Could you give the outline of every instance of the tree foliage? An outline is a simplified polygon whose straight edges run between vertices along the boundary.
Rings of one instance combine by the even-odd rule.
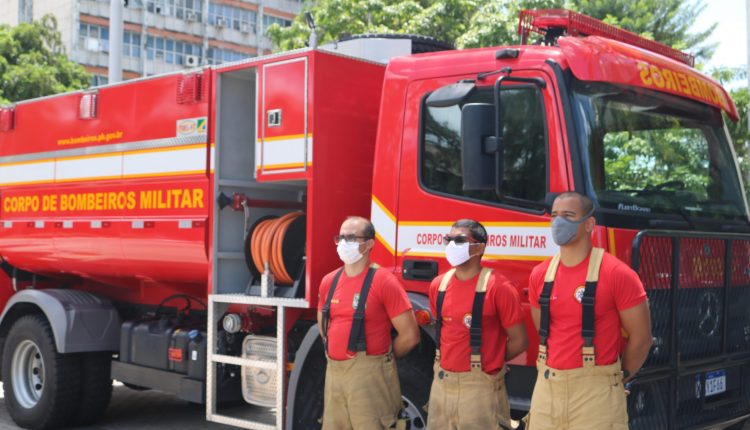
[[[746,83],[747,73],[746,69],[742,67],[738,68],[719,67],[711,71],[713,78],[719,81],[722,85],[726,87],[739,82],[741,85],[737,86],[730,90],[730,96],[733,100],[736,106],[739,116],[739,121],[733,122],[725,113],[724,115],[728,130],[733,142],[735,151],[743,178],[744,179],[749,201],[750,201],[750,131],[748,122],[750,111],[748,110],[750,102],[750,97]]]
[[[55,18],[51,15],[46,15],[41,20],[12,27],[0,24],[0,103],[8,103],[87,87],[91,77],[83,67],[67,59]]]
[[[310,31],[305,21],[304,12],[310,12],[316,21],[319,44],[334,41],[351,34],[374,33],[412,33],[430,36],[453,43],[460,48],[506,45],[518,43],[517,27],[519,12],[524,9],[565,7],[598,18],[679,49],[687,49],[701,58],[710,58],[715,46],[705,43],[716,25],[696,34],[690,31],[695,19],[705,6],[702,0],[436,0],[319,0],[305,3],[302,13],[286,29],[273,24],[267,31],[277,49],[285,50],[304,47],[308,40]]]

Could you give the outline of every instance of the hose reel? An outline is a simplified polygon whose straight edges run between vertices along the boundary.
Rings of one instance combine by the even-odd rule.
[[[306,236],[306,215],[302,212],[291,212],[281,216],[273,215],[261,217],[250,227],[245,242],[245,261],[248,268],[255,278],[259,279],[261,275],[267,268],[272,275],[277,285],[292,285],[295,281],[294,277],[299,273],[304,263]]]

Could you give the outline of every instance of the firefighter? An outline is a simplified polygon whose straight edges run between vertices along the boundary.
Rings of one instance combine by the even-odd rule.
[[[628,429],[625,383],[635,375],[646,359],[652,342],[650,316],[644,288],[637,274],[625,264],[602,249],[592,247],[591,234],[595,226],[594,207],[591,199],[576,192],[567,192],[559,195],[553,202],[551,231],[553,240],[561,249],[556,256],[536,266],[530,275],[529,290],[532,317],[539,332],[540,343],[537,361],[538,374],[532,398],[527,428],[531,430],[551,430]],[[623,330],[628,335],[627,344],[623,338]]]
[[[342,224],[338,235],[333,238],[344,266],[326,275],[320,284],[317,316],[328,360],[324,392],[323,430],[377,430],[393,428],[405,428],[405,422],[398,417],[402,407],[400,388],[395,359],[404,356],[420,342],[419,330],[410,302],[402,285],[391,272],[370,265],[370,252],[374,245],[375,231],[371,221],[360,217],[349,217]],[[391,332],[394,327],[398,334],[392,341]]]
[[[481,261],[487,241],[487,231],[475,220],[463,219],[455,222],[450,231],[443,239],[446,245],[446,258],[453,268],[433,280],[429,291],[430,305],[436,320],[436,343],[437,347],[433,381],[429,401],[428,429],[433,430],[492,430],[510,427],[510,411],[504,380],[506,369],[505,362],[523,352],[527,346],[527,337],[519,297],[512,283],[498,271],[481,267]]]

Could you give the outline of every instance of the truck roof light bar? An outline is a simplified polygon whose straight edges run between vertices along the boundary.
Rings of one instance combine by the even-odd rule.
[[[518,32],[521,37],[521,44],[526,44],[531,31],[544,36],[546,43],[554,44],[556,39],[562,35],[579,36],[599,36],[618,41],[657,53],[693,67],[695,59],[693,55],[679,51],[668,46],[645,38],[636,34],[582,14],[564,9],[542,9],[538,10],[524,10],[520,13]]]
[[[97,97],[98,97],[96,92],[87,92],[82,95],[79,104],[79,118],[86,120],[93,119],[97,117]]]
[[[14,121],[15,107],[11,106],[0,107],[0,132],[6,132],[10,131],[14,129]]]
[[[188,73],[181,76],[177,87],[177,91],[176,100],[178,104],[191,104],[199,102],[204,99],[203,81],[203,77],[202,73]]]

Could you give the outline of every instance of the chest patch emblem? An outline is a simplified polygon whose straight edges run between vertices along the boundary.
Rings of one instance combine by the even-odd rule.
[[[580,303],[582,303],[582,299],[584,295],[585,287],[583,286],[579,286],[574,292],[574,298]]]
[[[339,304],[341,300],[333,298],[332,300],[331,298],[331,304]]]
[[[471,327],[472,320],[472,316],[470,313],[466,313],[463,317],[463,323],[469,330]]]

